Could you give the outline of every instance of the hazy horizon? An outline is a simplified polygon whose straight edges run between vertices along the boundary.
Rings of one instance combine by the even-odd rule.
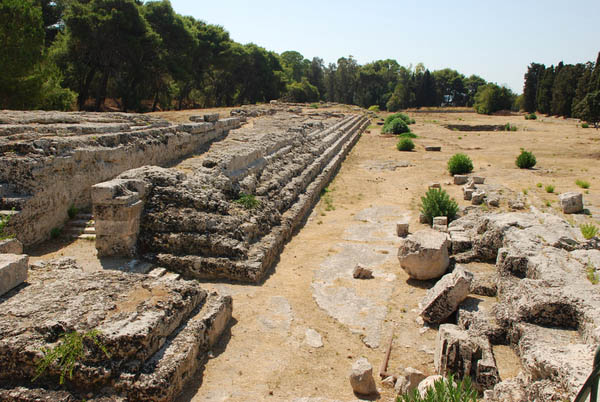
[[[595,60],[600,48],[600,23],[596,20],[600,13],[600,2],[576,1],[575,5],[557,1],[547,1],[541,6],[533,2],[508,1],[489,7],[481,2],[467,1],[450,3],[434,1],[423,4],[382,1],[376,5],[355,1],[341,1],[319,2],[312,0],[304,1],[301,6],[271,0],[255,1],[250,4],[236,0],[204,4],[191,0],[170,0],[176,12],[222,26],[230,33],[232,39],[241,43],[253,43],[278,53],[288,50],[299,51],[305,58],[321,57],[326,64],[336,62],[338,58],[352,55],[361,65],[379,59],[394,59],[404,66],[415,65],[421,62],[432,71],[448,67],[467,75],[476,74],[489,81],[507,85],[517,93],[522,93],[523,77],[529,64],[535,62],[551,65],[563,61],[570,64]]]

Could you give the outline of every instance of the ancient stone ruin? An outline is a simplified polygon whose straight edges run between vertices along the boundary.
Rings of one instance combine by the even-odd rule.
[[[281,111],[269,119],[258,119],[251,125],[232,131],[225,140],[213,145],[209,151],[174,168],[143,167],[125,172],[112,181],[94,185],[92,192],[99,255],[137,255],[189,278],[215,279],[220,278],[248,282],[258,282],[273,264],[286,242],[303,221],[346,155],[368,124],[364,116],[326,113],[307,115]]]

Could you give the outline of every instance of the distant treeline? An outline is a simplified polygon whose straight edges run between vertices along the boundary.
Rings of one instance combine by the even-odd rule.
[[[421,64],[414,67],[404,67],[394,60],[380,60],[360,66],[352,56],[340,58],[337,63],[326,65],[321,58],[306,59],[295,50],[278,54],[253,44],[242,45],[233,41],[223,27],[209,24],[191,17],[175,13],[169,1],[103,0],[2,0],[0,4],[0,41],[3,53],[0,58],[0,108],[25,109],[76,109],[103,110],[109,98],[120,110],[139,111],[224,106],[263,102],[281,98],[298,102],[331,101],[368,107],[374,105],[392,111],[410,107],[435,106],[475,106],[482,114],[514,107],[517,96],[507,88],[492,84],[475,75],[467,77],[451,68],[431,72]]]
[[[598,122],[600,118],[600,52],[596,63],[590,62],[573,65],[561,62],[555,67],[554,65],[547,67],[543,64],[531,63],[525,75],[525,80],[523,92],[523,108],[528,112],[538,112],[546,114],[568,117],[576,117],[591,122]]]

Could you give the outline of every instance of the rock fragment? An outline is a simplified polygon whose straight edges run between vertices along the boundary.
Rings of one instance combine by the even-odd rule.
[[[458,265],[453,272],[444,276],[433,288],[429,289],[425,297],[422,302],[422,308],[420,314],[424,321],[430,323],[435,324],[440,323],[451,315],[458,307],[461,302],[468,296],[473,276],[470,272],[466,271],[463,266]]]
[[[421,398],[425,398],[429,389],[434,387],[435,382],[446,379],[443,376],[439,375],[433,375],[426,378],[422,381],[421,382],[418,387],[418,391],[421,397]]]
[[[0,254],[0,297],[22,283],[27,279],[29,257],[27,255],[7,254]]]
[[[6,239],[0,241],[0,254],[22,254],[23,252],[23,246],[21,242],[19,240],[15,239]]]
[[[466,184],[469,178],[469,176],[465,175],[454,175],[453,180],[454,178],[454,184],[457,185],[462,185]]]
[[[305,339],[304,343],[309,346],[315,348],[319,348],[323,347],[323,344],[321,335],[316,331],[314,329],[308,328],[305,333]]]
[[[373,277],[373,273],[371,269],[362,266],[362,265],[359,264],[354,268],[353,273],[353,277],[356,279],[372,279]]]
[[[360,395],[371,395],[377,393],[377,391],[372,371],[372,366],[366,358],[360,358],[352,365],[352,369],[350,375],[350,383],[354,392]]]
[[[421,230],[410,235],[404,239],[399,248],[398,257],[401,266],[411,278],[421,280],[426,280],[438,278],[445,273],[449,264],[448,249],[449,243],[447,235],[433,230]]]
[[[399,237],[406,237],[409,233],[409,223],[404,222],[400,222],[396,224],[396,232]]]
[[[559,200],[564,214],[570,214],[579,213],[583,211],[583,196],[581,193],[573,192],[567,192],[559,195]]]

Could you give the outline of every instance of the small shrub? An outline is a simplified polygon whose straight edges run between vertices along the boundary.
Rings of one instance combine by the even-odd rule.
[[[450,158],[447,164],[448,169],[451,175],[470,173],[473,169],[473,163],[471,159],[466,155],[461,153],[457,153]]]
[[[410,138],[401,138],[397,144],[396,146],[399,151],[411,151],[413,150],[415,146],[413,142]]]
[[[234,201],[236,203],[242,206],[246,209],[252,209],[257,207],[260,205],[260,201],[256,199],[254,195],[249,194],[241,193],[239,198]]]
[[[518,167],[522,169],[527,169],[531,168],[535,166],[537,162],[535,157],[532,152],[527,151],[523,149],[521,149],[521,154],[517,157],[515,162]]]
[[[380,108],[379,105],[373,105],[369,107],[368,110],[376,113],[380,112]]]
[[[509,123],[506,123],[504,127],[504,131],[517,131],[517,126],[513,125]]]
[[[417,135],[411,132],[405,132],[407,133],[402,133],[398,135],[401,138],[417,138]]]
[[[546,201],[545,202],[545,206],[547,207],[551,207],[552,203],[552,202],[548,200]]]
[[[60,370],[59,383],[62,385],[67,374],[71,380],[75,364],[84,356],[84,343],[85,339],[89,339],[110,359],[110,354],[102,343],[98,339],[99,332],[96,330],[92,330],[85,333],[81,334],[76,331],[67,334],[63,334],[60,339],[60,343],[52,349],[44,348],[42,351],[44,356],[37,364],[35,375],[32,382],[41,376],[46,370],[50,366],[55,363]]]
[[[421,397],[417,388],[411,392],[397,397],[396,402],[476,402],[478,395],[477,390],[473,388],[469,375],[462,380],[455,380],[451,373],[447,379],[441,379],[435,382],[432,388],[429,388],[425,396]]]
[[[586,266],[586,275],[588,280],[594,285],[598,284],[599,282],[600,281],[594,265],[588,262]]]
[[[399,134],[406,133],[410,131],[407,124],[403,119],[399,118],[394,119],[385,123],[382,129],[382,133],[395,134]]]
[[[535,120],[537,119],[537,115],[535,113],[532,113],[525,115],[525,119],[528,120]]]
[[[526,189],[522,189],[522,193],[525,195],[528,195],[528,189],[524,188]]]
[[[14,235],[10,234],[7,233],[6,230],[8,226],[11,216],[9,215],[0,215],[0,240],[11,239],[9,238],[14,238]]]
[[[545,187],[545,191],[548,193],[553,193],[555,189],[556,188],[552,185],[546,185]]]
[[[70,219],[74,219],[77,215],[79,213],[79,209],[73,205],[71,205],[68,209],[68,215]]]
[[[580,227],[581,232],[585,239],[588,240],[594,237],[598,234],[598,227],[591,223],[586,223],[588,224],[582,224]]]
[[[59,238],[62,233],[62,228],[56,227],[54,228],[52,228],[50,232],[50,237],[53,239]]]
[[[581,126],[583,128],[589,128],[589,124],[587,123],[582,123]]]
[[[316,103],[312,103],[310,106],[311,108],[318,109],[319,107],[320,106]]]
[[[542,188],[543,186],[543,184],[542,183],[538,183],[535,185],[539,188]]]
[[[420,211],[426,218],[429,224],[432,224],[434,217],[441,216],[447,216],[449,222],[455,218],[458,211],[458,205],[456,201],[450,198],[445,190],[436,188],[432,188],[427,191],[424,197],[421,197],[421,202]]]
[[[577,183],[575,184],[581,188],[586,189],[588,189],[590,187],[590,183],[586,181],[577,179],[575,183]]]

